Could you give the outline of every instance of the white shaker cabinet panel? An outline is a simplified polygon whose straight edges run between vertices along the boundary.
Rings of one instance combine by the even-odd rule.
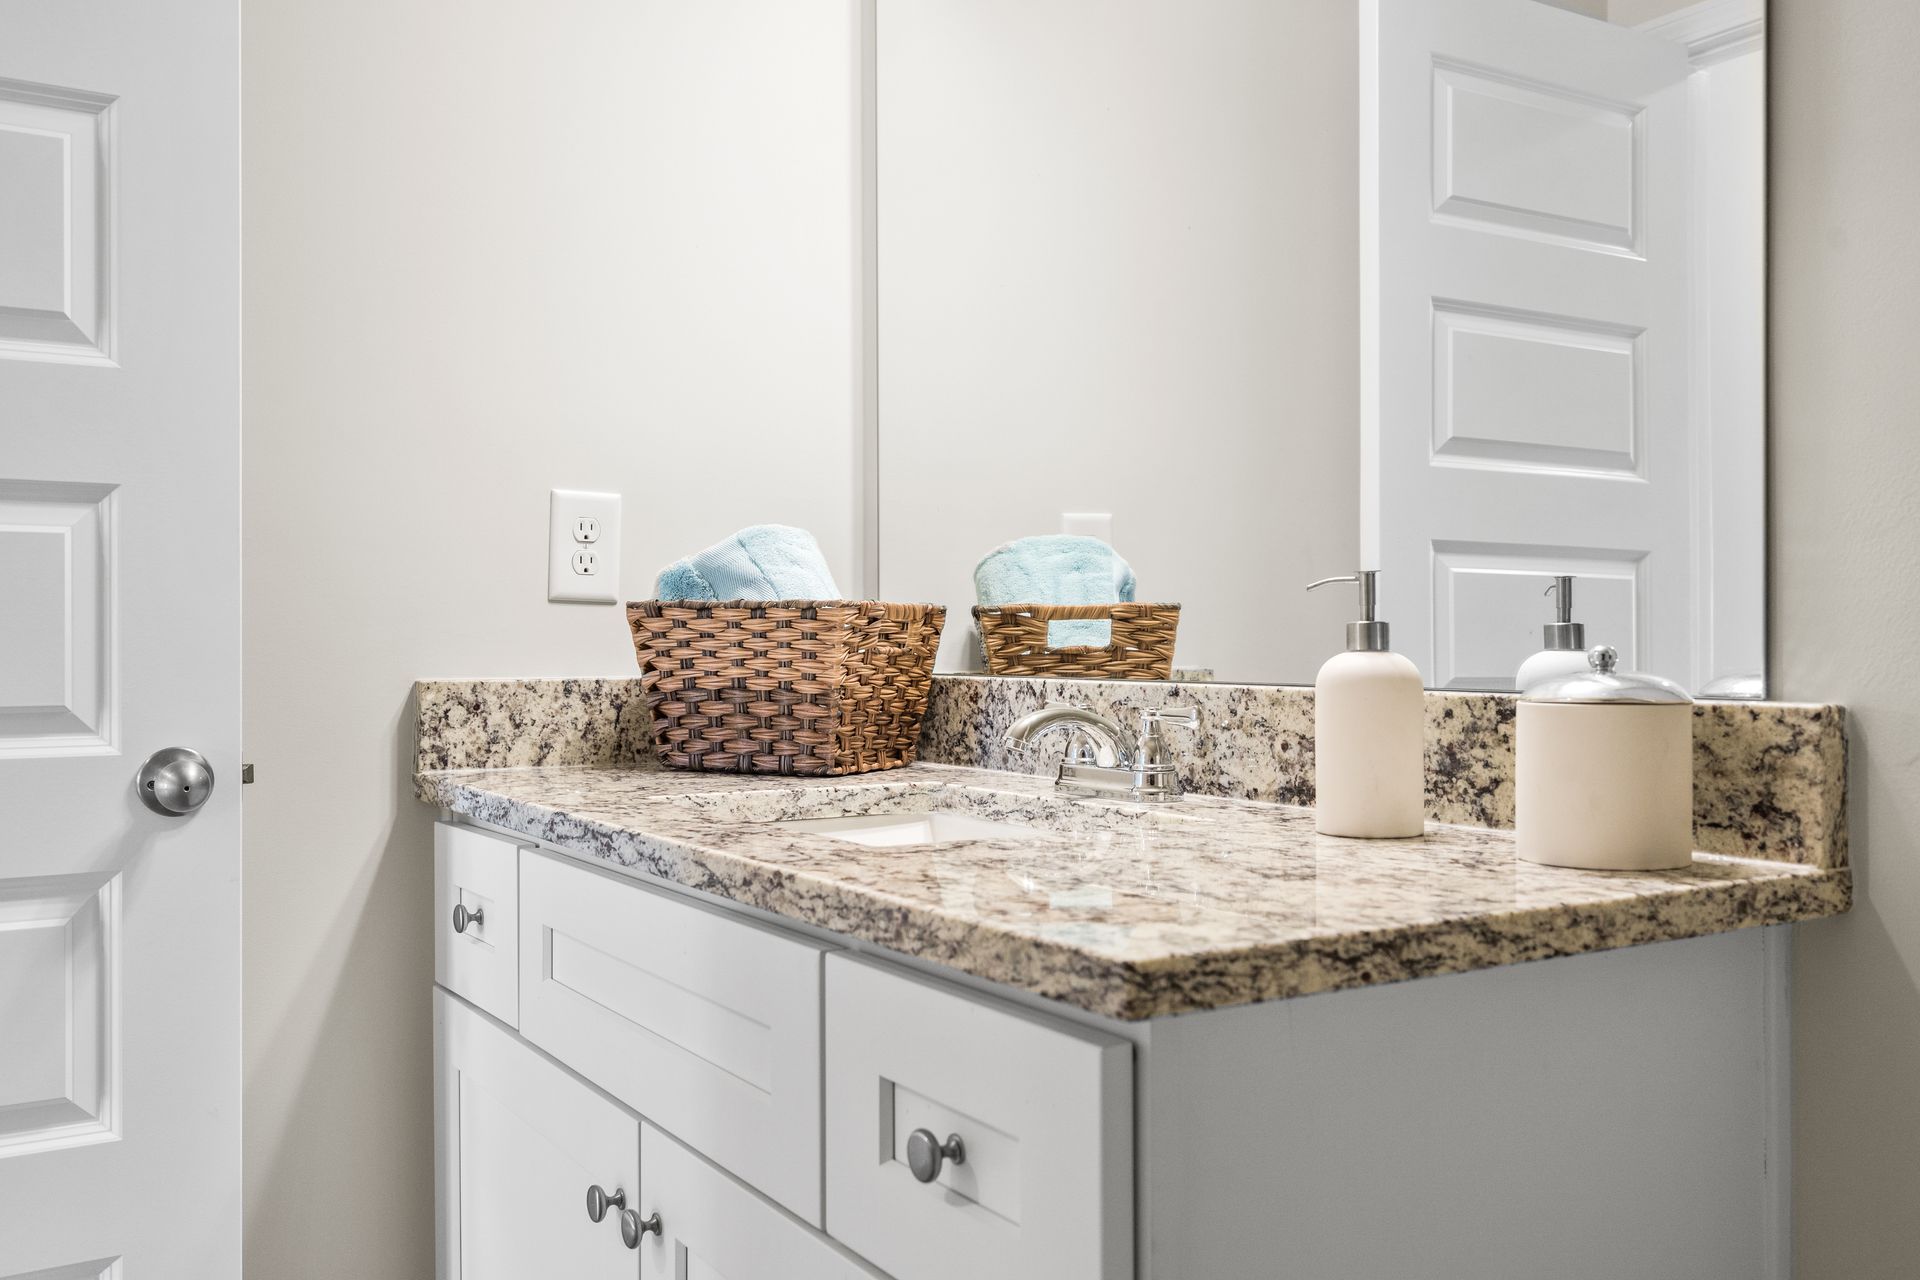
[[[837,953],[827,958],[827,1229],[831,1235],[902,1280],[1127,1280],[1133,1275],[1132,1046],[1126,1041],[1032,1015]],[[958,1137],[958,1161],[945,1152],[926,1182],[911,1168],[910,1144],[945,1146]]]
[[[564,1277],[568,1280],[633,1280],[639,1274],[640,1255],[622,1241],[620,1203],[631,1204],[640,1186],[638,1120],[445,991],[434,991],[437,1090],[438,1274],[441,1280],[531,1280],[536,1277]],[[588,1212],[589,1188],[597,1186],[613,1200],[598,1223]]]
[[[519,845],[511,839],[443,821],[435,826],[435,981],[508,1024],[518,1022],[518,955],[517,888]]]
[[[521,859],[521,1034],[661,1127],[816,1226],[821,1217],[821,1124],[820,961],[823,948],[790,935],[695,905],[678,896],[532,851]]]
[[[886,1280],[882,1276],[789,1217],[651,1125],[642,1124],[643,1192],[638,1211],[642,1218],[658,1213],[660,1226],[641,1243],[641,1280]]]

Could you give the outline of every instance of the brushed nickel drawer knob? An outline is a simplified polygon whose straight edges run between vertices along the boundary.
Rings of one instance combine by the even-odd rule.
[[[620,1216],[622,1238],[628,1248],[637,1249],[642,1238],[649,1233],[657,1234],[664,1238],[662,1219],[657,1211],[642,1220],[634,1209],[624,1209]]]
[[[470,925],[477,927],[484,926],[484,909],[477,907],[469,912],[464,904],[456,904],[452,916],[454,932],[464,934]]]
[[[907,1144],[908,1165],[914,1177],[922,1183],[930,1183],[938,1177],[945,1163],[960,1165],[965,1163],[965,1149],[962,1139],[956,1134],[950,1135],[942,1144],[931,1131],[923,1128],[914,1130],[910,1135]]]
[[[588,1189],[586,1195],[586,1205],[589,1218],[595,1223],[602,1222],[609,1208],[624,1209],[626,1205],[626,1198],[623,1189],[617,1188],[610,1194],[597,1184],[592,1184]]]

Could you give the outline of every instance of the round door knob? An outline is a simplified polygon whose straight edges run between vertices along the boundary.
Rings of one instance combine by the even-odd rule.
[[[965,1149],[962,1140],[957,1134],[951,1135],[942,1144],[930,1130],[916,1129],[910,1134],[907,1144],[908,1165],[914,1177],[924,1183],[930,1183],[938,1177],[945,1163],[960,1165],[965,1163]]]
[[[628,1248],[637,1249],[643,1236],[649,1233],[659,1234],[664,1238],[662,1221],[658,1211],[642,1220],[634,1209],[624,1209],[620,1216],[622,1238]]]
[[[181,746],[159,750],[147,759],[137,775],[137,794],[149,809],[166,816],[184,816],[201,807],[212,795],[215,780],[210,764],[197,752]]]
[[[592,1222],[599,1223],[604,1219],[609,1208],[625,1209],[626,1201],[623,1189],[617,1188],[610,1194],[597,1184],[589,1186],[586,1195],[587,1212]]]
[[[455,933],[465,933],[469,926],[484,926],[484,908],[476,908],[470,911],[464,904],[457,904],[453,911],[452,920]],[[595,1221],[600,1220],[596,1216]]]

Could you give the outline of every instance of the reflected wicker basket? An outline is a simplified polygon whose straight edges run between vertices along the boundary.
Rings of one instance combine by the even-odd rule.
[[[631,602],[626,609],[661,762],[678,769],[830,776],[896,768],[914,762],[945,613],[944,606],[857,601],[656,601]]]
[[[1014,604],[974,607],[989,675],[1128,680],[1168,680],[1171,676],[1180,605],[1168,603],[1120,603],[1089,605]],[[1111,623],[1110,642],[1105,646],[1048,647],[1049,623],[1068,620],[1105,620]]]

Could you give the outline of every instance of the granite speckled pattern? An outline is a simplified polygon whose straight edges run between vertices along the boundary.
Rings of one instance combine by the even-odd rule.
[[[414,689],[417,712],[415,771],[561,765],[631,765],[652,755],[651,725],[639,679],[420,680]]]
[[[999,741],[1007,726],[1021,715],[1051,701],[1075,701],[1110,716],[1133,706],[1191,705],[1201,713],[1199,729],[1179,751],[1184,786],[1204,794],[1304,805],[1313,803],[1313,691],[1304,687],[1019,680],[945,675],[937,678],[922,738],[922,758],[932,762],[1050,772],[1061,749],[1057,738],[1027,761],[1016,760]],[[1846,742],[1844,709],[1822,704],[1712,702],[1695,705],[1695,843],[1704,851],[1833,867],[1846,865]],[[1501,829],[1513,827],[1516,700],[1511,695],[1430,691],[1427,695],[1427,810],[1433,821]]]
[[[1847,742],[1844,710],[1836,705],[1720,702],[1696,704],[1694,722],[1695,842],[1699,849],[1720,853],[1785,859],[1821,867],[1847,866]]]
[[[1202,719],[1196,733],[1173,729],[1186,789],[1197,794],[1301,805],[1313,803],[1312,690],[1304,687],[1031,680],[936,676],[920,747],[923,761],[1050,774],[1063,744],[1056,734],[1025,760],[1006,750],[1000,739],[1014,719],[1050,701],[1075,701],[1124,720],[1126,707],[1173,705],[1195,706]],[[1695,712],[1695,843],[1703,851],[1834,867],[1846,865],[1846,729],[1843,709],[1828,704],[1698,703]],[[426,681],[415,687],[420,710],[416,771],[560,764],[629,764],[651,758],[649,727],[639,679]],[[1515,699],[1497,694],[1430,692],[1427,696],[1427,816],[1437,822],[1503,829],[1514,824]]]
[[[640,877],[654,877],[1102,1014],[1132,1020],[1352,988],[1835,914],[1850,905],[1849,871],[1702,853],[1679,872],[1603,873],[1544,868],[1517,860],[1510,833],[1434,824],[1419,841],[1356,841],[1316,835],[1306,809],[1193,796],[1168,809],[1062,798],[1041,778],[925,764],[863,777],[822,780],[675,773],[652,768],[553,767],[422,773],[421,794],[449,810]],[[1036,835],[879,849],[768,822],[826,814],[924,811],[940,807],[1040,828]]]

